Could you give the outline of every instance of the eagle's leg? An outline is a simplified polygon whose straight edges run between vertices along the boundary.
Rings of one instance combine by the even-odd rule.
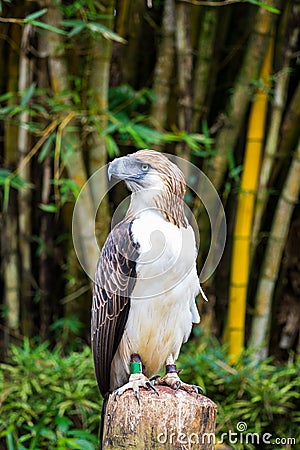
[[[203,390],[200,386],[192,385],[185,383],[181,381],[178,374],[180,371],[176,367],[172,355],[170,355],[167,360],[166,365],[166,372],[165,376],[156,378],[155,384],[166,385],[177,391],[180,389],[190,393],[203,394]]]
[[[126,390],[132,389],[137,400],[139,403],[139,388],[143,387],[147,389],[152,389],[158,396],[159,394],[155,387],[151,383],[149,379],[143,374],[143,367],[141,359],[137,354],[131,355],[130,367],[130,371],[131,375],[130,375],[128,383],[127,383],[114,391],[114,399],[116,400],[117,396],[123,394]]]

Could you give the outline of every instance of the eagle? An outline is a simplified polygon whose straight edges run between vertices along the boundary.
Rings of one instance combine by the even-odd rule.
[[[201,392],[201,387],[189,385],[180,380],[175,362],[178,357],[182,344],[188,340],[193,324],[200,321],[195,299],[199,292],[206,299],[199,282],[196,267],[197,248],[194,232],[186,217],[184,199],[186,184],[182,171],[162,153],[153,150],[146,149],[115,159],[108,165],[108,177],[124,181],[131,192],[129,206],[125,216],[111,231],[103,247],[97,266],[94,280],[91,325],[91,340],[96,377],[101,394],[105,399],[109,393],[114,392],[115,398],[129,389],[133,390],[135,396],[139,400],[139,387],[151,389],[158,393],[154,385],[161,384],[167,385],[175,390],[182,389],[189,392]],[[167,368],[164,376],[156,378],[154,384],[151,381],[164,366]]]

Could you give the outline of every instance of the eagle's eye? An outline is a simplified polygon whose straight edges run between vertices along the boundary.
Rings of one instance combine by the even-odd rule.
[[[141,166],[141,170],[144,172],[147,172],[149,168],[149,165],[145,163],[144,162]]]

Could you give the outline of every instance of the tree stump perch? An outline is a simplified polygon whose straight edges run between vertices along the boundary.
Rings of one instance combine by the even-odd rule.
[[[102,442],[103,450],[115,449],[158,450],[188,450],[192,449],[209,450],[214,449],[214,438],[217,408],[211,400],[202,395],[190,394],[181,390],[176,392],[169,387],[157,386],[159,397],[152,391],[140,389],[140,399],[138,403],[132,391],[127,391],[115,400],[111,393],[108,399],[104,421],[103,438]]]

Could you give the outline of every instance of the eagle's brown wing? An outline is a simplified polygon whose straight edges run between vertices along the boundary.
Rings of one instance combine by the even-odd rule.
[[[132,222],[122,222],[115,227],[108,236],[102,251],[97,267],[93,292],[91,327],[92,348],[96,375],[100,391],[103,396],[110,390],[110,373],[112,360],[122,337],[129,313],[130,305],[130,297],[136,281],[136,261],[139,255],[139,244],[134,242],[131,230]]]

